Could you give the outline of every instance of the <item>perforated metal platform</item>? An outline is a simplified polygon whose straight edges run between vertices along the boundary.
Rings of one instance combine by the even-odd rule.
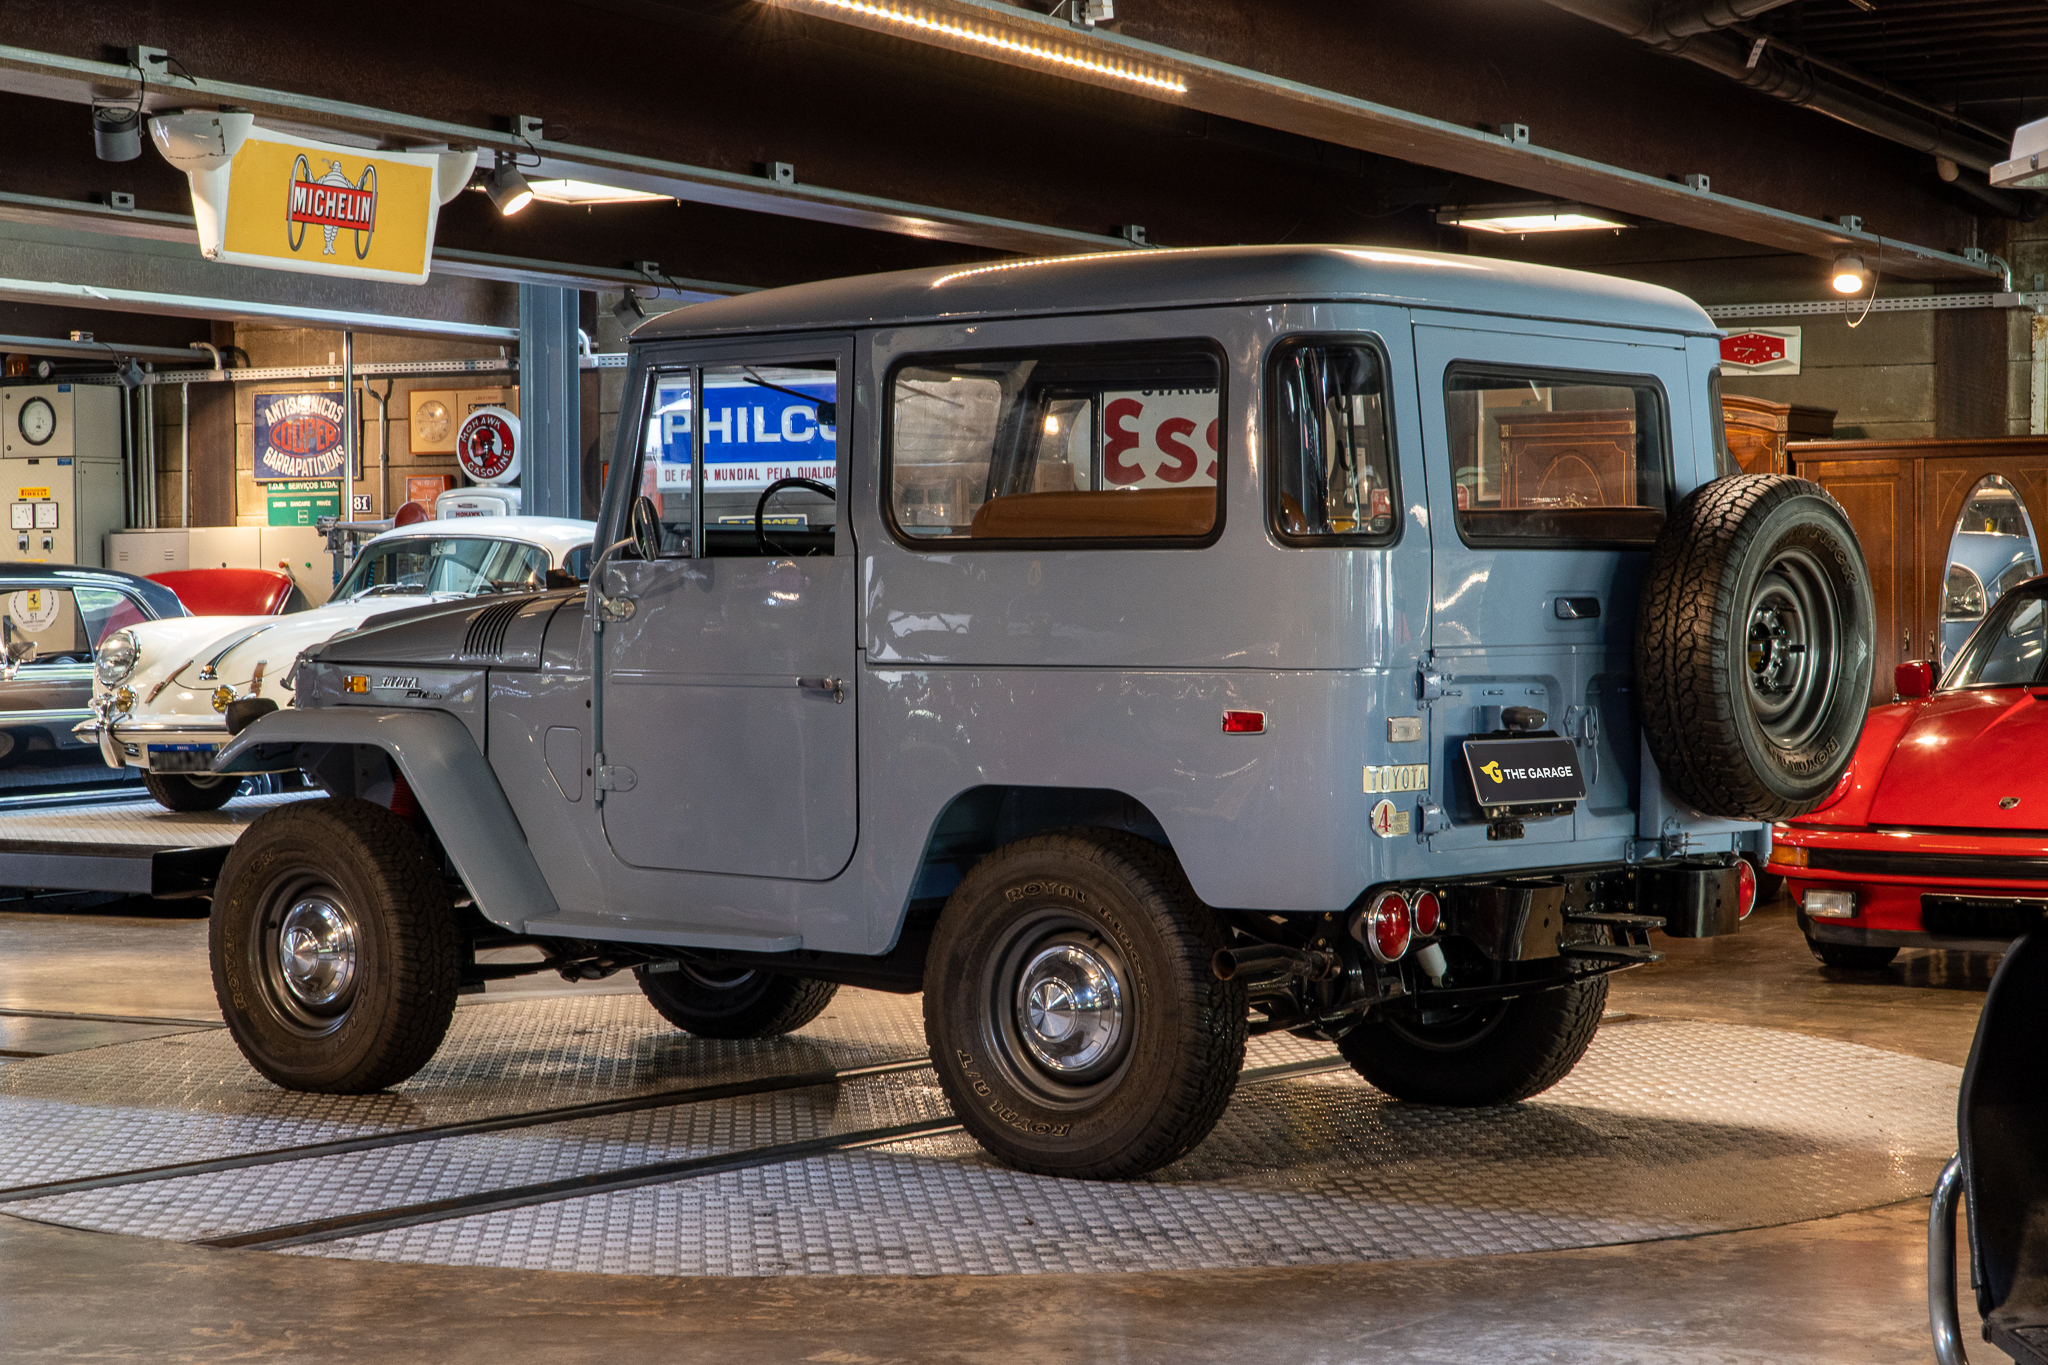
[[[1148,1179],[1113,1185],[1025,1176],[994,1163],[961,1133],[765,1164],[313,1243],[296,1251],[334,1257],[565,1270],[700,1275],[1023,1273],[1284,1265],[1538,1250],[1660,1238],[1816,1217],[1925,1193],[1954,1144],[1956,1068],[1842,1043],[1741,1026],[1634,1020],[1607,1024],[1575,1074],[1533,1103],[1476,1111],[1395,1104],[1344,1070],[1245,1085],[1205,1145]],[[0,1184],[9,1187],[664,1090],[917,1057],[923,1048],[917,1000],[848,990],[801,1035],[764,1043],[713,1043],[674,1032],[635,996],[589,996],[466,1007],[434,1063],[394,1093],[350,1099],[279,1092],[248,1069],[224,1032],[194,1033],[0,1065]],[[84,1228],[196,1241],[644,1165],[947,1117],[930,1071],[915,1069],[794,1089],[2,1203],[4,1213]],[[1250,1069],[1333,1056],[1329,1047],[1281,1035],[1253,1041]]]
[[[85,806],[0,810],[0,886],[163,895],[199,889],[207,884],[243,828],[269,807],[319,794],[300,792],[236,798],[216,812],[172,812],[150,799]]]

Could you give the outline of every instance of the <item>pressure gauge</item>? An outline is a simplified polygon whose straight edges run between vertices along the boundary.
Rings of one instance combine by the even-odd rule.
[[[53,406],[46,398],[38,396],[29,399],[22,405],[18,418],[18,427],[21,434],[31,445],[40,446],[48,442],[56,431],[56,416]]]

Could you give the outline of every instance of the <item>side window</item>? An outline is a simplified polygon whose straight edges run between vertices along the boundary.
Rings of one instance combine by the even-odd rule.
[[[36,662],[89,662],[100,640],[120,626],[145,618],[126,595],[112,590],[48,587],[16,590],[0,597],[0,631],[7,641],[28,641],[36,644]]]
[[[837,517],[837,376],[832,364],[814,365],[737,365],[657,372],[650,376],[648,411],[643,423],[638,491],[655,503],[661,517],[661,557],[689,557],[696,516],[693,481],[702,467],[704,554],[758,556],[757,513],[771,553],[831,553]],[[775,490],[768,507],[760,507],[762,494]],[[702,421],[701,451],[692,427]],[[692,401],[701,387],[701,404]]]
[[[1377,350],[1364,344],[1297,343],[1281,352],[1270,374],[1268,408],[1272,418],[1272,518],[1283,539],[1358,543],[1390,540],[1397,526],[1390,448],[1388,400],[1384,361]]]
[[[1212,351],[1184,345],[1166,348],[1059,348],[1027,353],[919,358],[897,365],[890,384],[888,475],[891,517],[899,534],[914,542],[970,542],[1168,539],[1187,541],[1211,536],[1219,524],[1221,364]]]
[[[1723,402],[1722,372],[1717,368],[1708,374],[1708,398],[1713,445],[1714,477],[1719,478],[1739,474],[1743,471],[1728,443],[1726,414]]]
[[[1458,530],[1468,544],[1501,546],[1646,545],[1653,543],[1666,515],[1668,419],[1661,389],[1650,379],[1604,375],[1574,375],[1454,365],[1446,377],[1446,416]]]

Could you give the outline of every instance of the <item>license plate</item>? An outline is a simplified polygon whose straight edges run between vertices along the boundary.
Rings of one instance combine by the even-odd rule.
[[[162,773],[209,773],[218,748],[214,744],[150,744],[147,749],[150,771]]]
[[[1565,803],[1584,799],[1586,791],[1574,743],[1559,736],[1517,739],[1477,739],[1464,742],[1465,759],[1478,801],[1483,807]]]

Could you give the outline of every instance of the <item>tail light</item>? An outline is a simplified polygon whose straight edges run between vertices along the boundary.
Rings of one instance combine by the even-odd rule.
[[[1757,898],[1758,882],[1755,868],[1747,858],[1738,858],[1738,920],[1746,920],[1754,908]]]
[[[1394,963],[1408,951],[1412,937],[1412,911],[1407,898],[1398,891],[1387,891],[1381,893],[1353,925],[1354,934],[1379,962]]]
[[[1441,902],[1434,891],[1423,890],[1415,898],[1412,909],[1412,921],[1415,937],[1430,938],[1437,934],[1442,925]]]

